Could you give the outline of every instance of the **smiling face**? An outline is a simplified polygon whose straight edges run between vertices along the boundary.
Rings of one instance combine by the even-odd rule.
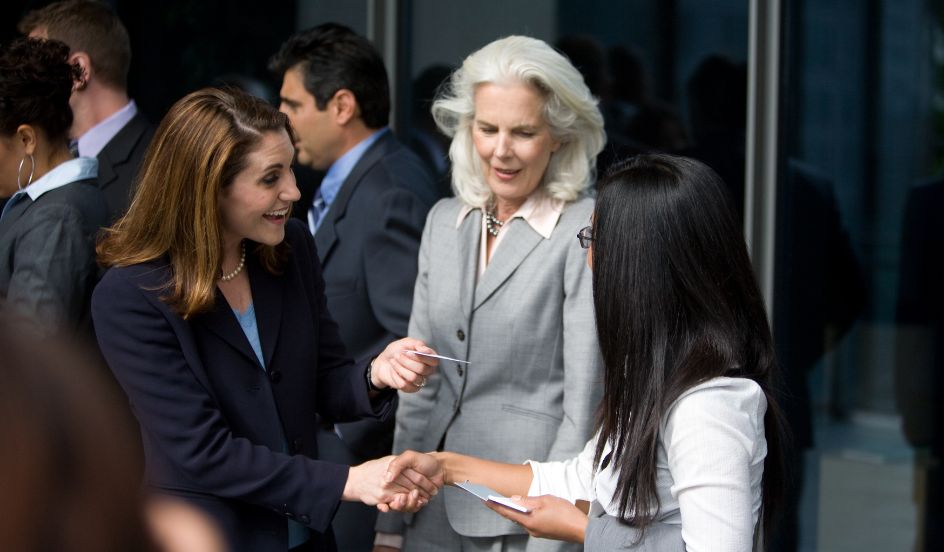
[[[480,159],[487,184],[494,195],[500,200],[512,203],[522,203],[540,184],[549,162],[551,154],[560,147],[560,142],[554,139],[543,116],[544,100],[536,89],[524,83],[500,84],[487,83],[478,86],[474,96],[475,114],[472,131],[473,142]]]
[[[280,93],[280,111],[287,115],[297,138],[295,145],[298,151],[298,163],[319,170],[326,170],[341,155],[342,143],[342,127],[338,125],[333,115],[336,111],[333,104],[336,100],[332,98],[323,110],[318,109],[314,97],[304,86],[302,69],[297,66],[285,72]]]
[[[224,244],[227,249],[235,249],[243,238],[274,247],[284,240],[284,226],[287,220],[292,202],[298,200],[300,196],[291,167],[294,151],[289,135],[285,130],[265,132],[256,147],[247,156],[244,169],[220,192],[220,207]]]

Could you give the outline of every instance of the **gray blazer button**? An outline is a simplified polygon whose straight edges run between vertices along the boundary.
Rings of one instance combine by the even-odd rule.
[[[462,366],[457,364],[457,368],[456,366],[458,376],[462,377],[464,373]]]
[[[463,330],[461,329],[459,329],[456,334],[458,339],[463,342],[465,338],[465,334]]]
[[[277,383],[282,380],[282,375],[281,371],[277,370],[274,370],[269,373],[270,382]]]

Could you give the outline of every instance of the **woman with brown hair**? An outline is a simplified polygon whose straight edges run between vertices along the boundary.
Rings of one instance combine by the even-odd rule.
[[[179,496],[207,512],[220,524],[233,551],[335,550],[330,523],[340,500],[362,501],[382,509],[417,509],[436,488],[416,472],[384,484],[383,478],[390,457],[351,467],[318,461],[314,426],[317,414],[339,421],[392,415],[398,389],[411,393],[422,387],[437,361],[404,353],[410,351],[433,352],[420,341],[408,338],[393,343],[377,358],[357,365],[348,358],[325,304],[323,280],[311,236],[301,224],[289,219],[291,204],[299,197],[291,167],[295,151],[287,118],[264,102],[236,90],[203,89],[178,100],[161,123],[144,159],[134,199],[127,214],[112,227],[99,245],[99,261],[109,269],[93,296],[93,318],[104,357],[129,397],[143,433],[147,484],[158,492]]]

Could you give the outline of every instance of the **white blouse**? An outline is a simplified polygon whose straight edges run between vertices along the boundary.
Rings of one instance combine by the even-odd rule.
[[[657,493],[661,507],[656,519],[664,523],[681,524],[683,540],[688,551],[752,551],[754,530],[761,506],[761,483],[767,451],[763,419],[767,408],[766,397],[757,383],[749,379],[718,377],[687,390],[673,403],[662,422],[657,455]],[[527,462],[532,466],[533,478],[528,494],[532,496],[550,494],[570,500],[598,501],[609,515],[617,516],[619,500],[615,493],[618,477],[612,462],[594,474],[593,460],[598,437],[593,437],[577,457],[561,462]],[[611,452],[611,446],[606,444],[604,458]]]

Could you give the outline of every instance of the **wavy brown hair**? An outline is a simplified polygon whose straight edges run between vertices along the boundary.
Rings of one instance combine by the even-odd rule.
[[[106,230],[97,248],[99,263],[105,267],[134,265],[164,258],[169,262],[173,276],[166,284],[167,293],[163,298],[177,313],[186,319],[213,306],[217,281],[220,277],[223,245],[219,204],[220,194],[244,168],[247,157],[259,143],[264,132],[284,130],[293,137],[287,117],[262,100],[236,89],[205,88],[187,95],[172,106],[162,121],[146,153],[136,184],[136,192],[127,214]],[[288,250],[284,242],[276,246],[257,245],[254,251],[267,271],[279,273]]]

